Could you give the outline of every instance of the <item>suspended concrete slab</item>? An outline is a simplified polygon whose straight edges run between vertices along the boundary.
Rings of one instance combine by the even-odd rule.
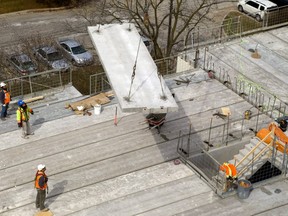
[[[119,102],[121,108],[123,112],[130,112],[141,111],[147,113],[164,113],[176,111],[178,110],[178,106],[173,97],[162,76],[158,76],[157,68],[151,56],[141,38],[137,30],[133,24],[126,23],[124,24],[109,24],[105,25],[88,27],[88,31],[111,85]],[[132,78],[132,74],[135,74],[134,79]],[[132,70],[134,66],[136,70]]]

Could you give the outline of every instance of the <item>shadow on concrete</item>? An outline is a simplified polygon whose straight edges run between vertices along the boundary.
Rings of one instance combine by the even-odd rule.
[[[45,121],[45,118],[37,118],[32,124],[32,130],[35,131],[39,129]]]
[[[47,200],[47,206],[51,205],[58,197],[60,195],[64,192],[65,186],[66,186],[68,182],[67,180],[64,180],[60,182],[53,185],[53,189],[49,192]]]

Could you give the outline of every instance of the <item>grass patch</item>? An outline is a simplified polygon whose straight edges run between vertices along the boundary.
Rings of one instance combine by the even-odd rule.
[[[229,36],[240,33],[240,29],[243,33],[244,32],[256,29],[262,27],[262,22],[260,22],[256,21],[253,17],[250,17],[242,13],[235,11],[231,11],[233,12],[228,13],[225,18],[223,22],[224,29],[225,33]],[[241,26],[241,30],[240,28]]]
[[[25,10],[31,9],[35,9],[48,8],[47,5],[35,2],[38,0],[0,0],[0,14],[8,13],[13,12]]]

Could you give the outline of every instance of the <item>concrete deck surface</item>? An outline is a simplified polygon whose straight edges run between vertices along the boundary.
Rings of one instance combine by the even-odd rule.
[[[248,199],[240,200],[236,195],[223,199],[217,196],[208,185],[184,164],[175,165],[174,160],[178,158],[176,150],[179,131],[188,131],[190,122],[195,131],[208,128],[211,115],[222,107],[230,107],[233,119],[243,115],[244,111],[252,107],[249,103],[216,80],[206,80],[188,85],[184,84],[176,85],[171,77],[165,81],[175,95],[175,99],[179,108],[178,112],[168,114],[160,134],[155,130],[149,130],[144,122],[145,116],[141,113],[123,113],[118,108],[118,125],[114,126],[114,116],[116,104],[105,106],[101,115],[83,116],[76,116],[70,110],[65,110],[65,115],[54,117],[53,113],[64,109],[63,102],[59,101],[52,106],[38,106],[34,105],[36,114],[31,118],[35,135],[26,140],[20,138],[20,132],[17,128],[14,113],[6,122],[0,122],[2,128],[14,124],[16,128],[2,132],[0,142],[0,216],[30,216],[36,214],[35,203],[36,192],[33,186],[33,181],[37,166],[40,162],[46,164],[49,178],[49,192],[46,203],[55,215],[115,215],[119,216],[136,215],[208,215],[245,215],[277,215],[282,216],[287,215],[288,205],[287,197],[288,193],[288,179],[277,182],[270,183],[254,189]],[[282,80],[272,75],[281,69],[270,70],[254,69],[252,76],[258,71],[276,80]],[[278,85],[284,100],[288,94],[284,82]],[[287,41],[281,47],[281,52],[285,54],[287,47]],[[279,29],[266,34],[282,34]],[[231,53],[221,55],[226,58],[228,63],[232,61],[228,59]],[[261,123],[265,124],[272,119],[262,118]],[[262,67],[254,63],[252,64],[255,68]],[[247,137],[252,136],[248,131],[247,127]],[[284,65],[287,57],[283,55]],[[269,88],[271,82],[266,82]],[[280,194],[275,190],[280,189]]]

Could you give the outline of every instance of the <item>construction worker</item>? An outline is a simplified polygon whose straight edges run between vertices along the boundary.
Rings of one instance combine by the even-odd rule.
[[[0,102],[2,105],[1,116],[1,120],[7,120],[5,119],[7,116],[7,111],[9,107],[9,104],[11,100],[11,96],[9,90],[8,92],[7,87],[5,83],[3,82],[1,82],[0,85]]]
[[[46,167],[44,164],[39,164],[37,167],[38,171],[36,172],[35,179],[35,188],[37,189],[36,204],[36,208],[40,208],[40,211],[48,211],[49,209],[45,207],[44,202],[45,204],[46,194],[46,188],[48,191],[48,186],[47,181],[48,183],[48,178],[46,174],[45,175]]]
[[[280,129],[284,132],[286,132],[287,128],[287,124],[288,125],[286,120],[282,119],[279,123],[279,125]]]
[[[237,171],[236,167],[232,164],[228,163],[222,163],[224,164],[220,166],[220,170],[224,172],[225,172],[226,176],[227,179],[232,180],[237,180]]]
[[[35,133],[31,132],[31,128],[29,120],[30,118],[29,113],[34,114],[33,110],[29,107],[27,105],[23,100],[19,100],[18,102],[18,106],[19,106],[16,112],[16,114],[18,126],[20,129],[22,126],[22,138],[26,139],[30,138],[26,135],[35,135],[33,134]]]

